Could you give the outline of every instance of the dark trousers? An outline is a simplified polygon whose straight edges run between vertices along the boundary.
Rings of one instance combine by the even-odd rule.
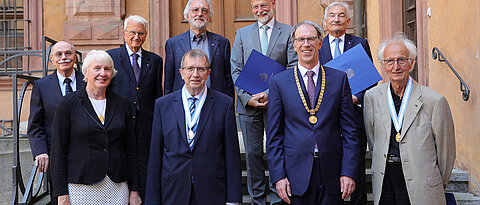
[[[351,196],[351,205],[363,205],[367,204],[366,182],[365,181],[365,158],[367,146],[367,140],[365,130],[365,128],[358,128],[357,131],[360,141],[360,147],[359,166],[359,170],[358,181],[356,182],[355,189]]]
[[[50,166],[49,166],[46,173],[44,173],[44,178],[45,176],[47,180],[45,181],[44,179],[44,184],[45,182],[47,183],[46,186],[48,186],[49,191],[51,199],[50,205],[57,205],[58,203],[58,197],[54,197],[53,194],[53,183],[52,185]]]
[[[153,123],[144,118],[145,116],[140,115],[140,111],[137,109],[135,119],[135,131],[137,142],[137,148],[138,166],[137,173],[139,184],[139,194],[143,204],[145,201],[145,196],[146,178],[147,174],[148,164],[150,145],[150,138],[151,140],[150,132],[146,131],[145,128],[146,123]]]
[[[409,205],[410,203],[403,172],[401,162],[386,162],[386,168],[383,183],[381,196],[379,204],[382,205]]]
[[[343,205],[344,202],[341,198],[341,193],[335,194],[336,195],[331,195],[327,193],[325,185],[323,184],[323,180],[321,174],[320,165],[320,161],[318,158],[314,158],[312,172],[307,190],[304,194],[300,196],[292,195],[291,200],[291,205],[335,205],[335,204],[339,205]]]

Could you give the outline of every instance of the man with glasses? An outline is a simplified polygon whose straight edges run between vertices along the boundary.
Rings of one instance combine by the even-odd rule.
[[[213,204],[211,205],[239,204],[242,199],[240,153],[234,111],[234,102],[232,98],[205,85],[211,71],[209,67],[208,57],[201,49],[193,49],[185,53],[181,60],[181,67],[179,71],[185,83],[181,89],[161,98],[156,101],[152,136],[152,147],[149,161],[146,198],[146,204],[180,205]]]
[[[275,183],[278,194],[286,203],[298,205],[342,205],[344,199],[351,195],[355,188],[356,181],[358,177],[358,167],[359,141],[357,137],[354,122],[354,112],[350,88],[346,73],[332,68],[324,67],[320,64],[318,57],[321,44],[322,31],[316,23],[309,21],[303,21],[294,26],[291,35],[295,50],[298,56],[298,64],[292,69],[287,70],[275,75],[271,81],[267,115],[268,119],[267,130],[267,159],[270,170],[271,181]]]
[[[161,57],[154,53],[144,50],[142,46],[146,39],[147,33],[147,22],[142,16],[134,15],[125,19],[123,35],[126,43],[121,47],[107,51],[114,61],[114,66],[117,71],[115,78],[113,78],[110,84],[112,90],[118,94],[127,98],[130,104],[135,124],[135,132],[137,139],[137,146],[139,162],[138,174],[140,185],[139,193],[142,201],[145,201],[145,187],[148,157],[150,146],[151,132],[153,117],[153,113],[155,100],[163,95],[162,84],[162,70],[163,62]]]
[[[34,82],[32,92],[30,106],[30,111],[27,135],[29,138],[32,153],[35,159],[35,164],[40,172],[46,172],[50,186],[51,184],[50,173],[48,172],[50,163],[50,151],[52,139],[52,126],[53,118],[57,104],[61,97],[85,87],[85,83],[81,72],[74,69],[74,65],[77,59],[75,52],[74,46],[70,43],[64,41],[60,41],[53,45],[50,55],[50,60],[57,70],[51,74],[40,79]],[[53,197],[52,190],[50,190],[51,204],[57,204],[57,197]]]
[[[320,63],[323,65],[342,54],[348,50],[359,44],[363,47],[368,56],[372,59],[370,48],[367,40],[363,38],[354,36],[346,33],[347,27],[350,21],[351,11],[348,4],[344,2],[333,2],[326,8],[323,20],[323,24],[329,34],[324,39],[320,51]],[[354,104],[356,129],[360,140],[359,179],[355,191],[352,195],[351,200],[351,205],[363,205],[367,203],[367,197],[365,179],[365,159],[367,144],[363,120],[363,112],[362,107],[364,94],[367,89],[366,89],[356,94],[351,96]]]
[[[233,83],[230,71],[230,41],[224,37],[214,33],[207,31],[207,27],[212,20],[213,12],[210,0],[189,0],[184,11],[184,16],[189,22],[190,29],[184,33],[171,38],[166,42],[165,49],[166,54],[165,61],[165,94],[173,92],[182,88],[184,83],[179,72],[181,59],[185,52],[192,49],[199,49],[205,52],[211,65],[211,73],[209,78],[206,83],[207,87],[211,88],[228,95],[233,98],[234,96],[234,90]]]
[[[394,205],[419,204],[433,205],[440,204],[445,204],[445,188],[449,181],[455,158],[455,135],[452,115],[446,98],[437,92],[415,82],[409,74],[414,66],[417,52],[414,43],[406,38],[403,33],[397,33],[394,37],[381,43],[378,50],[378,59],[390,82],[378,86],[366,92],[365,96],[364,109],[365,126],[369,144],[373,148],[372,157],[372,181],[374,200],[374,204],[390,204]]]
[[[275,20],[275,12],[276,0],[251,0],[252,13],[258,22],[239,29],[236,33],[235,41],[232,49],[231,66],[232,77],[235,83],[253,49],[257,51],[288,68],[292,68],[295,64],[297,60],[297,56],[293,48],[292,40],[290,38],[289,33],[292,27],[281,23]],[[259,205],[265,205],[267,196],[266,187],[270,190],[270,204],[280,203],[281,200],[276,193],[276,189],[271,183],[267,183],[265,175],[265,165],[263,156],[264,132],[267,120],[266,114],[266,110],[268,102],[268,90],[260,93],[249,93],[240,88],[236,87],[237,95],[237,105],[236,110],[239,115],[239,120],[246,152],[247,182],[248,192],[252,199],[252,204]],[[262,69],[261,64],[257,69]]]

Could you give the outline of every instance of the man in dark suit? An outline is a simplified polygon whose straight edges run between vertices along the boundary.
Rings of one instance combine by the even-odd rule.
[[[152,137],[152,147],[149,161],[146,200],[146,204],[181,205],[195,204],[214,205],[237,204],[241,201],[241,168],[239,147],[234,112],[234,102],[232,98],[217,91],[206,87],[205,83],[210,73],[208,58],[204,52],[198,49],[194,49],[186,52],[182,59],[180,73],[185,82],[183,88],[161,98],[156,101]]]
[[[166,53],[165,64],[165,94],[173,92],[182,88],[184,83],[179,72],[180,62],[185,52],[192,49],[200,49],[206,53],[209,59],[211,71],[210,76],[206,83],[207,87],[211,88],[218,91],[226,94],[233,98],[234,96],[234,89],[230,71],[230,44],[229,40],[217,34],[207,31],[207,25],[211,22],[212,14],[212,6],[210,0],[189,0],[184,11],[184,17],[188,20],[190,27],[189,31],[171,38],[166,42],[165,49]]]
[[[77,58],[75,54],[75,50],[73,45],[65,41],[61,41],[53,45],[50,56],[50,60],[57,70],[53,73],[38,80],[33,83],[33,87],[30,105],[29,125],[27,133],[30,143],[32,153],[35,159],[35,164],[41,172],[45,172],[49,170],[50,158],[49,158],[52,139],[52,122],[56,107],[61,97],[85,86],[83,79],[83,74],[73,68]],[[56,197],[51,197],[52,204],[57,204]],[[48,174],[49,181],[51,185],[50,174]]]
[[[274,17],[276,0],[251,0],[252,12],[258,22],[242,28],[237,31],[232,51],[231,62],[231,71],[234,82],[236,81],[253,49],[274,60],[287,68],[292,68],[295,64],[297,60],[297,56],[293,48],[292,40],[290,38],[290,32],[292,27],[276,21]],[[249,93],[240,88],[236,87],[237,93],[237,99],[236,110],[239,115],[239,122],[245,147],[247,172],[247,185],[248,191],[252,199],[252,204],[259,205],[265,205],[267,195],[266,186],[269,185],[271,204],[280,203],[281,200],[276,193],[275,187],[271,183],[267,183],[265,175],[265,167],[263,155],[264,133],[267,120],[266,113],[266,109],[268,102],[268,90],[260,93]],[[258,69],[262,69],[260,64]]]
[[[135,132],[137,140],[139,164],[138,175],[140,186],[139,192],[142,200],[144,202],[146,175],[148,164],[148,154],[149,154],[154,105],[156,99],[163,95],[162,86],[162,69],[163,63],[162,58],[154,53],[144,50],[142,46],[146,38],[147,32],[147,22],[142,16],[134,15],[125,19],[123,32],[126,43],[124,46],[107,51],[114,61],[114,66],[118,73],[112,80],[110,85],[113,91],[122,96],[126,97],[130,104],[135,122]]]
[[[292,37],[298,57],[298,64],[294,69],[290,69],[275,75],[271,81],[269,99],[267,133],[267,158],[270,170],[270,177],[275,184],[279,195],[285,202],[300,205],[307,204],[311,205],[316,204],[328,205],[335,204],[343,204],[343,200],[353,192],[358,175],[358,156],[359,152],[358,141],[355,131],[353,106],[350,89],[346,73],[334,69],[321,66],[318,60],[318,51],[321,45],[321,29],[316,23],[305,21],[294,26]]]
[[[320,52],[320,61],[323,66],[325,64],[339,55],[359,44],[361,44],[368,56],[372,59],[370,48],[367,40],[363,38],[358,37],[345,33],[350,20],[350,16],[351,12],[347,3],[343,2],[333,2],[325,9],[324,22],[324,26],[326,27],[328,34],[323,40],[322,46]],[[355,126],[360,140],[359,179],[355,191],[352,195],[351,200],[352,205],[363,205],[367,203],[367,198],[365,180],[365,157],[367,145],[367,141],[365,131],[363,120],[363,112],[362,107],[364,94],[368,88],[356,94],[351,96],[354,104],[355,116]]]

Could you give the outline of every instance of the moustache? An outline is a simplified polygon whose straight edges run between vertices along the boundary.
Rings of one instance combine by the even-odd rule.
[[[342,26],[342,24],[340,23],[336,23],[334,22],[330,25],[337,25]]]
[[[70,59],[66,59],[64,60],[60,60],[56,63],[62,64],[63,63],[69,63],[72,61]]]
[[[205,21],[207,20],[203,17],[195,17],[194,20],[198,20],[199,19]]]
[[[264,12],[257,12],[256,16],[257,15],[258,16],[262,15],[266,15],[269,13],[266,11],[262,11]]]

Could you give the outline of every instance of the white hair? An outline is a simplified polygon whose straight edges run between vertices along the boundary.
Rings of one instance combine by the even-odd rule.
[[[112,69],[112,78],[116,75],[117,71],[114,67],[114,64],[112,59],[108,53],[104,51],[100,50],[91,50],[86,56],[83,62],[82,68],[81,68],[84,75],[84,81],[86,81],[86,76],[88,69],[93,61],[95,60],[100,62],[105,63],[111,67]]]
[[[211,0],[189,0],[184,10],[184,18],[187,19],[187,17],[188,17],[191,5],[194,1],[204,1],[208,4],[210,17],[214,16],[213,15],[213,10]]]
[[[295,41],[295,33],[298,28],[303,25],[309,25],[315,28],[316,32],[317,32],[317,36],[320,41],[323,39],[322,35],[323,31],[321,27],[316,23],[311,21],[306,20],[301,22],[300,22],[295,25],[291,30],[290,36],[291,36],[292,41]]]
[[[324,20],[326,20],[328,16],[328,12],[331,7],[337,6],[341,6],[345,8],[346,10],[346,16],[347,18],[351,18],[351,12],[348,4],[344,2],[334,2],[330,4],[329,4],[327,8],[325,10],[324,16]]]
[[[407,49],[409,53],[409,58],[413,60],[413,62],[414,62],[417,55],[417,49],[414,43],[414,42],[407,38],[403,32],[398,32],[393,35],[393,37],[385,40],[379,45],[378,50],[377,57],[380,63],[384,60],[384,52],[386,47],[391,44],[396,43],[402,43]]]
[[[126,30],[128,25],[130,22],[130,21],[143,24],[145,28],[146,31],[147,29],[147,25],[148,23],[146,19],[138,15],[131,15],[125,19],[124,22],[124,30]]]

